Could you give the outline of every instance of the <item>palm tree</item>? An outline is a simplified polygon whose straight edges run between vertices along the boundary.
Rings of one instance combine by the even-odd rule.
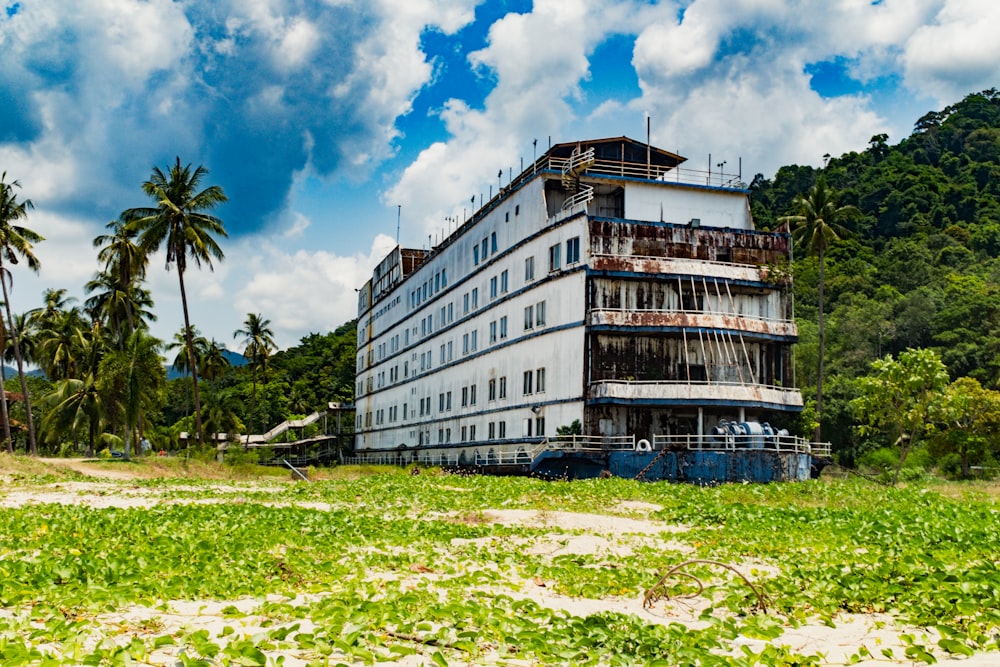
[[[199,191],[200,183],[208,172],[202,165],[192,170],[190,165],[182,166],[178,156],[166,174],[155,166],[149,180],[143,183],[143,190],[155,203],[154,207],[128,209],[122,215],[127,230],[138,234],[139,246],[147,256],[166,244],[166,266],[176,263],[183,311],[190,370],[193,378],[193,394],[198,442],[203,442],[203,433],[194,344],[190,332],[190,321],[184,277],[189,257],[199,268],[203,262],[212,270],[212,258],[223,259],[224,255],[213,235],[227,237],[222,220],[207,213],[228,200],[219,186],[211,186]]]
[[[818,442],[821,437],[822,403],[822,384],[824,372],[824,355],[825,341],[824,318],[824,277],[826,252],[831,243],[851,235],[850,231],[839,223],[840,220],[860,216],[861,212],[857,207],[848,205],[838,207],[835,202],[835,192],[828,186],[824,177],[820,176],[807,195],[797,195],[793,202],[797,214],[779,218],[779,222],[790,224],[793,242],[804,247],[807,255],[816,255],[819,263],[818,308],[819,350],[816,403],[817,423],[815,438]]]
[[[75,433],[85,425],[88,429],[88,441],[87,456],[93,456],[98,435],[104,428],[106,423],[108,403],[98,381],[100,362],[106,351],[106,344],[98,328],[80,333],[81,346],[79,350],[81,377],[70,377],[57,382],[53,391],[42,399],[42,404],[49,409],[42,421],[42,430],[48,442],[54,444],[68,431]]]
[[[85,346],[85,337],[91,329],[76,307],[67,310],[56,312],[47,319],[32,318],[34,323],[38,328],[38,337],[36,359],[49,378],[54,381],[77,377],[81,352]]]
[[[141,319],[151,314],[145,309],[153,304],[148,292],[137,286],[145,277],[149,257],[135,241],[136,232],[129,228],[123,216],[105,225],[113,233],[97,236],[93,242],[94,248],[100,248],[97,259],[104,264],[104,272],[98,274],[87,286],[88,292],[102,289],[111,304],[107,313],[116,332],[122,340],[142,324]]]
[[[16,264],[23,258],[31,270],[38,272],[39,262],[32,251],[33,244],[43,240],[43,237],[32,230],[14,223],[27,217],[27,210],[33,208],[33,204],[29,198],[19,203],[13,189],[21,186],[18,181],[6,182],[6,171],[0,177],[0,279],[9,332],[13,345],[26,411],[26,419],[30,449],[32,454],[37,456],[38,451],[35,437],[29,396],[25,379],[17,332],[11,313],[7,280],[9,272],[4,263]],[[0,403],[5,424],[5,435],[10,443],[7,403],[3,387],[0,381]]]
[[[253,423],[252,417],[255,409],[257,390],[257,372],[262,368],[265,374],[264,381],[266,385],[266,363],[271,351],[277,347],[273,337],[273,332],[270,327],[270,320],[263,318],[260,314],[248,313],[242,329],[235,330],[233,338],[243,338],[242,342],[244,349],[243,356],[250,362],[252,377],[252,391],[249,426],[252,433]],[[267,424],[261,424],[262,429]]]
[[[110,351],[100,363],[100,379],[97,385],[113,399],[124,420],[125,457],[130,457],[132,443],[139,431],[143,407],[154,404],[165,377],[159,351],[163,343],[140,328],[127,337],[123,349]]]
[[[234,436],[242,432],[243,424],[237,415],[244,409],[238,393],[234,387],[221,388],[217,386],[209,386],[206,393],[205,422],[206,431],[210,434],[226,433],[229,440],[234,440]]]
[[[204,355],[201,360],[201,373],[204,378],[213,381],[219,378],[231,365],[229,358],[225,354],[225,350],[218,342],[212,339],[206,347]]]
[[[153,302],[149,291],[135,283],[121,285],[113,274],[106,271],[95,273],[93,278],[85,284],[85,290],[91,295],[84,303],[87,314],[93,320],[105,320],[119,344],[123,344],[128,335],[138,328],[148,329],[147,321],[156,321],[156,317],[152,310]]]

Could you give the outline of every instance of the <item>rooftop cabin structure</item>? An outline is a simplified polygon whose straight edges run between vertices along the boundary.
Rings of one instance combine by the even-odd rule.
[[[380,263],[359,293],[355,455],[365,461],[485,464],[529,461],[555,440],[557,428],[581,422],[583,439],[606,448],[632,447],[641,440],[663,448],[680,439],[695,447],[706,441],[713,426],[728,421],[784,424],[803,407],[800,393],[792,387],[791,346],[798,337],[792,313],[790,278],[779,268],[788,260],[788,235],[754,230],[747,190],[738,175],[682,170],[683,157],[625,137],[556,144],[441,242],[428,250],[396,248]]]

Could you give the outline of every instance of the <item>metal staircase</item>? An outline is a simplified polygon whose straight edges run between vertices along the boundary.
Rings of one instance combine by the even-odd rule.
[[[593,147],[582,153],[577,147],[562,167],[562,184],[567,193],[571,193],[562,206],[562,210],[568,210],[581,203],[588,203],[594,199],[594,190],[592,186],[580,183],[579,176],[595,163],[595,155]]]

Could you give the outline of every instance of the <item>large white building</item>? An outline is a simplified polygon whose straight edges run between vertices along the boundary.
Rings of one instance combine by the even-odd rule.
[[[745,188],[737,176],[680,169],[684,158],[626,137],[557,144],[430,251],[396,247],[359,291],[355,455],[368,460],[487,463],[511,459],[526,461],[560,428],[579,421],[584,435],[607,440],[705,434],[721,420],[784,423],[803,406],[791,374],[791,346],[796,337],[787,267],[788,235],[755,231]]]

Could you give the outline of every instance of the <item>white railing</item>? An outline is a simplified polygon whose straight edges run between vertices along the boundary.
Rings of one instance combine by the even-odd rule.
[[[685,400],[722,400],[752,402],[761,402],[790,407],[799,407],[803,405],[801,394],[798,389],[762,384],[750,384],[731,381],[699,381],[677,380],[642,381],[630,380],[607,379],[590,382],[590,398]]]
[[[542,452],[546,449],[558,450],[587,451],[634,450],[636,441],[635,435],[607,436],[566,435],[549,438],[540,446]]]
[[[743,182],[738,174],[708,171],[677,167],[668,167],[660,165],[621,161],[597,159],[585,169],[588,173],[595,174],[664,181],[695,185],[703,185],[721,187],[731,189],[747,189],[747,184]],[[549,169],[566,174],[572,167],[567,167],[577,156],[572,156],[568,158],[550,157],[548,164]]]
[[[831,443],[815,443],[798,436],[757,434],[751,435],[734,435],[688,434],[686,435],[654,435],[652,446],[654,450],[673,449],[681,449],[703,451],[730,451],[750,449],[783,453],[794,453],[828,457],[831,455]]]
[[[568,210],[581,203],[588,203],[594,199],[594,187],[587,185],[581,185],[579,191],[565,200],[562,206],[562,210]]]

